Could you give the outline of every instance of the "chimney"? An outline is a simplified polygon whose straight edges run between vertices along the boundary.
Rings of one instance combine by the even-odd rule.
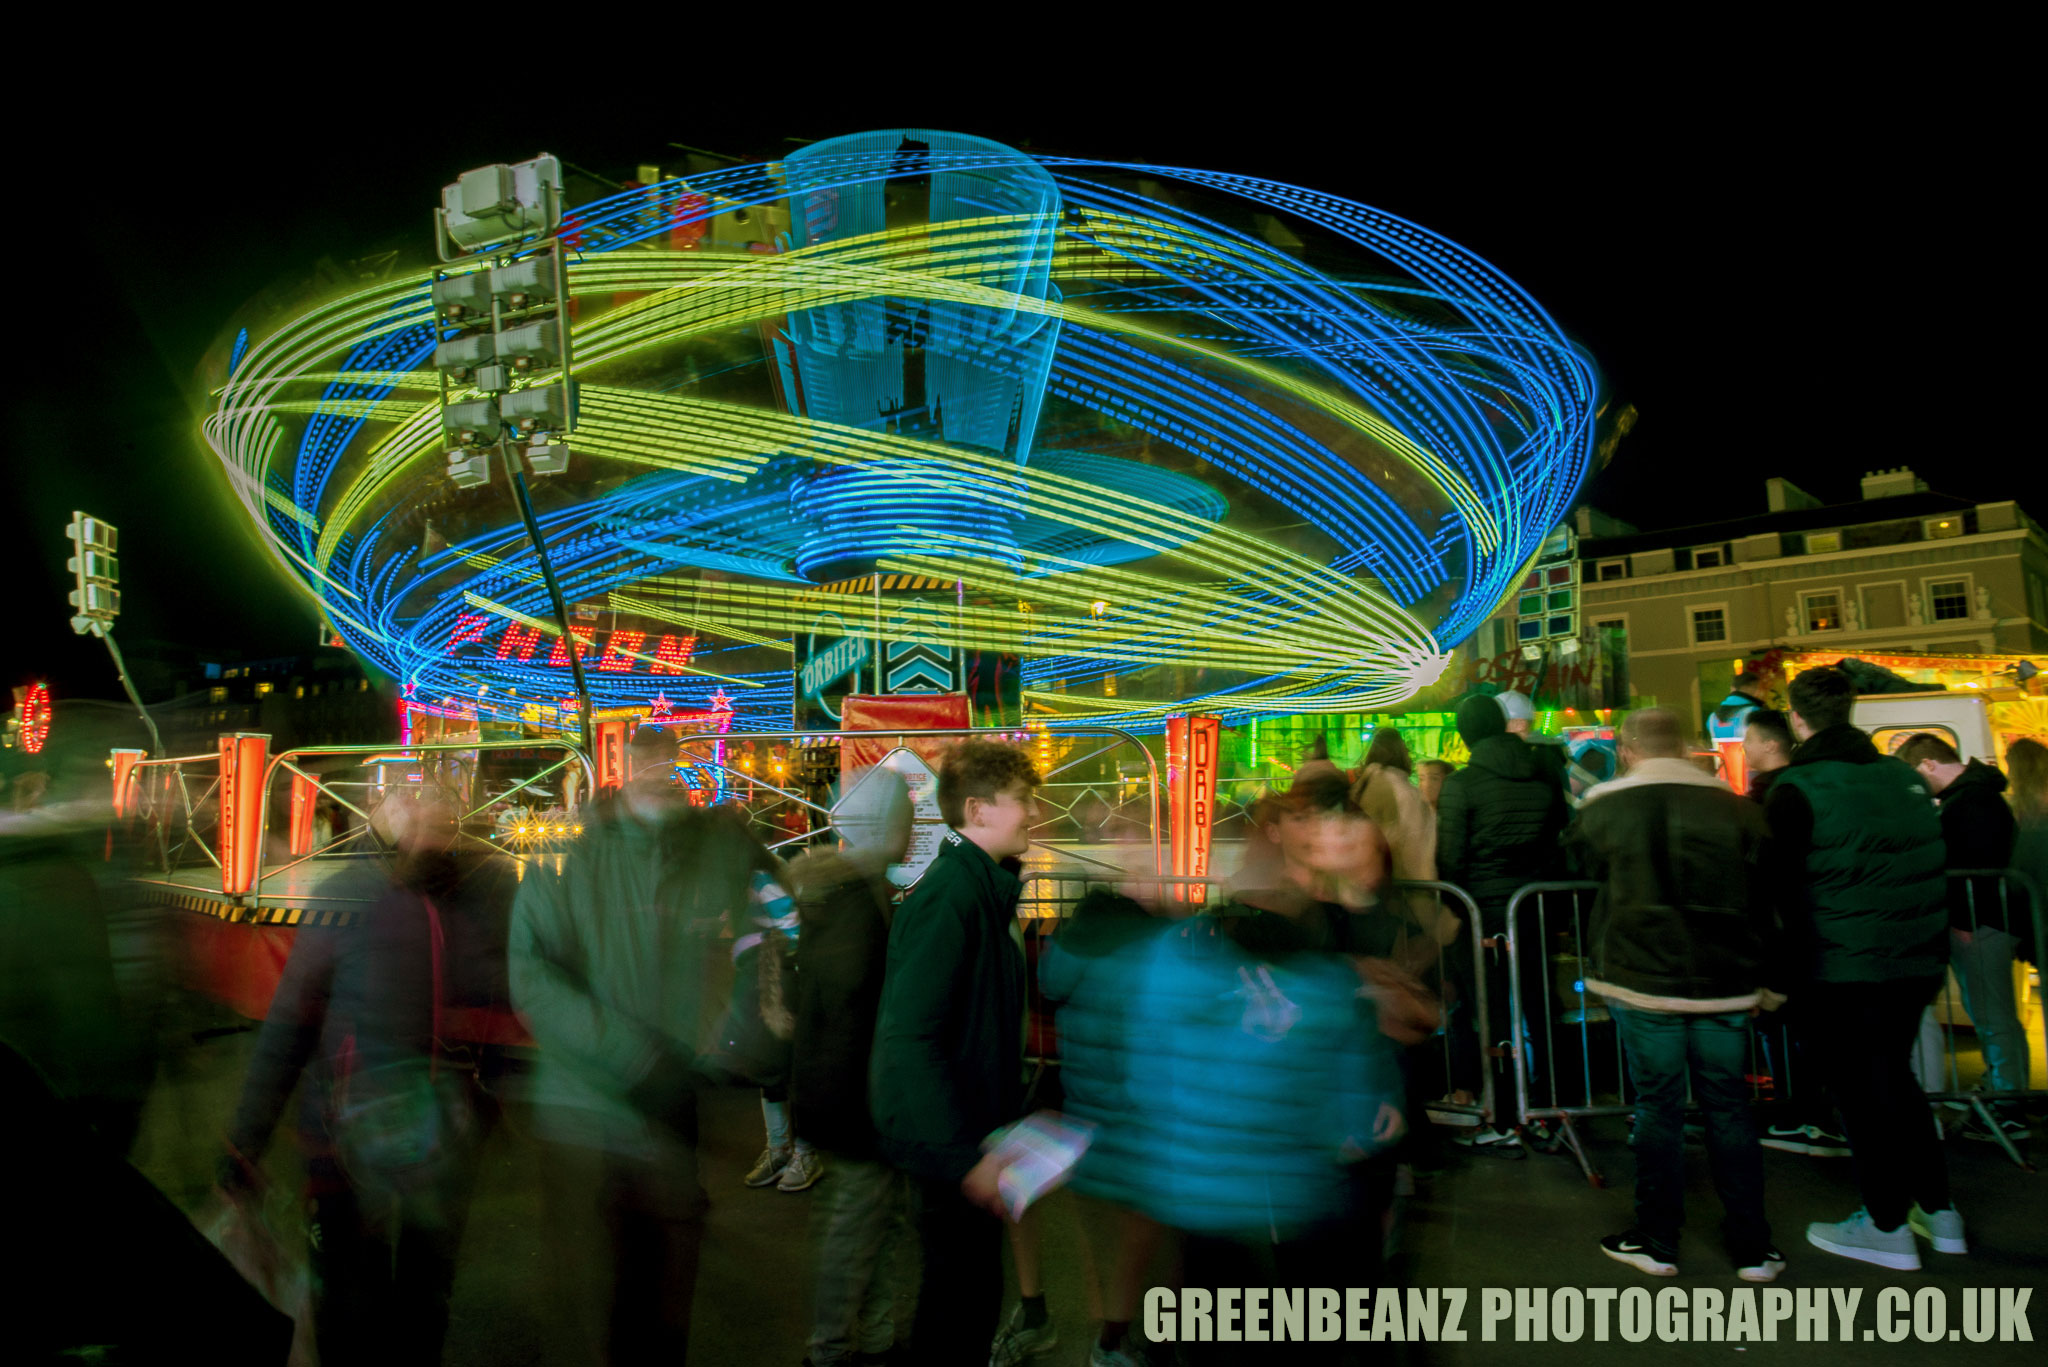
[[[1902,466],[1895,469],[1866,472],[1861,481],[1862,497],[1866,500],[1889,498],[1926,491],[1928,487],[1909,467]]]
[[[1820,506],[1819,501],[1786,479],[1772,478],[1767,481],[1768,508],[1770,512],[1781,512],[1816,507]]]

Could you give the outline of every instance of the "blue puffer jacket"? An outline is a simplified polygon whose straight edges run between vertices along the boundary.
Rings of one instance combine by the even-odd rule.
[[[1386,1080],[1395,1075],[1375,1055],[1384,1043],[1357,1002],[1358,979],[1342,957],[1321,952],[1251,954],[1236,941],[1236,927],[1205,915],[1145,941],[1129,1009],[1128,1089],[1136,1133],[1147,1156],[1137,1207],[1165,1224],[1195,1233],[1283,1241],[1343,1215],[1346,1190],[1339,1164],[1372,1147],[1371,1130],[1381,1102],[1397,1101]]]
[[[1065,1115],[1096,1127],[1093,1142],[1069,1182],[1085,1195],[1127,1206],[1138,1203],[1151,1157],[1141,1145],[1128,1086],[1134,988],[1155,940],[1169,924],[1149,917],[1138,904],[1106,890],[1095,890],[1077,905],[1072,918],[1046,946],[1038,962],[1038,983],[1047,1002],[1056,1009]]]

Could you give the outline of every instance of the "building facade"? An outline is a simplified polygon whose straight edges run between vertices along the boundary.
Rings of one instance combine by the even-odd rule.
[[[1740,662],[1778,649],[1856,654],[2048,654],[2048,534],[2014,501],[1974,504],[1929,491],[1909,468],[1866,475],[1860,502],[1825,506],[1782,479],[1769,480],[1769,512],[1757,517],[1654,532],[1618,532],[1581,515],[1582,536],[1579,545],[1582,610],[1588,632],[1620,630],[1627,641],[1630,690],[1639,706],[1653,701],[1698,719],[1722,697]]]

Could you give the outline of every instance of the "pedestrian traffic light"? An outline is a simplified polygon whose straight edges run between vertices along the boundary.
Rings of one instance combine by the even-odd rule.
[[[74,574],[76,586],[68,596],[75,612],[71,623],[77,634],[100,634],[119,613],[117,534],[115,527],[76,511],[66,529],[74,551],[66,566]]]

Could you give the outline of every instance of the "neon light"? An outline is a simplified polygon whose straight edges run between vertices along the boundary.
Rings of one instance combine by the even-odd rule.
[[[46,684],[39,682],[28,685],[20,706],[19,743],[25,752],[33,754],[41,752],[47,740],[53,715],[51,696]]]

